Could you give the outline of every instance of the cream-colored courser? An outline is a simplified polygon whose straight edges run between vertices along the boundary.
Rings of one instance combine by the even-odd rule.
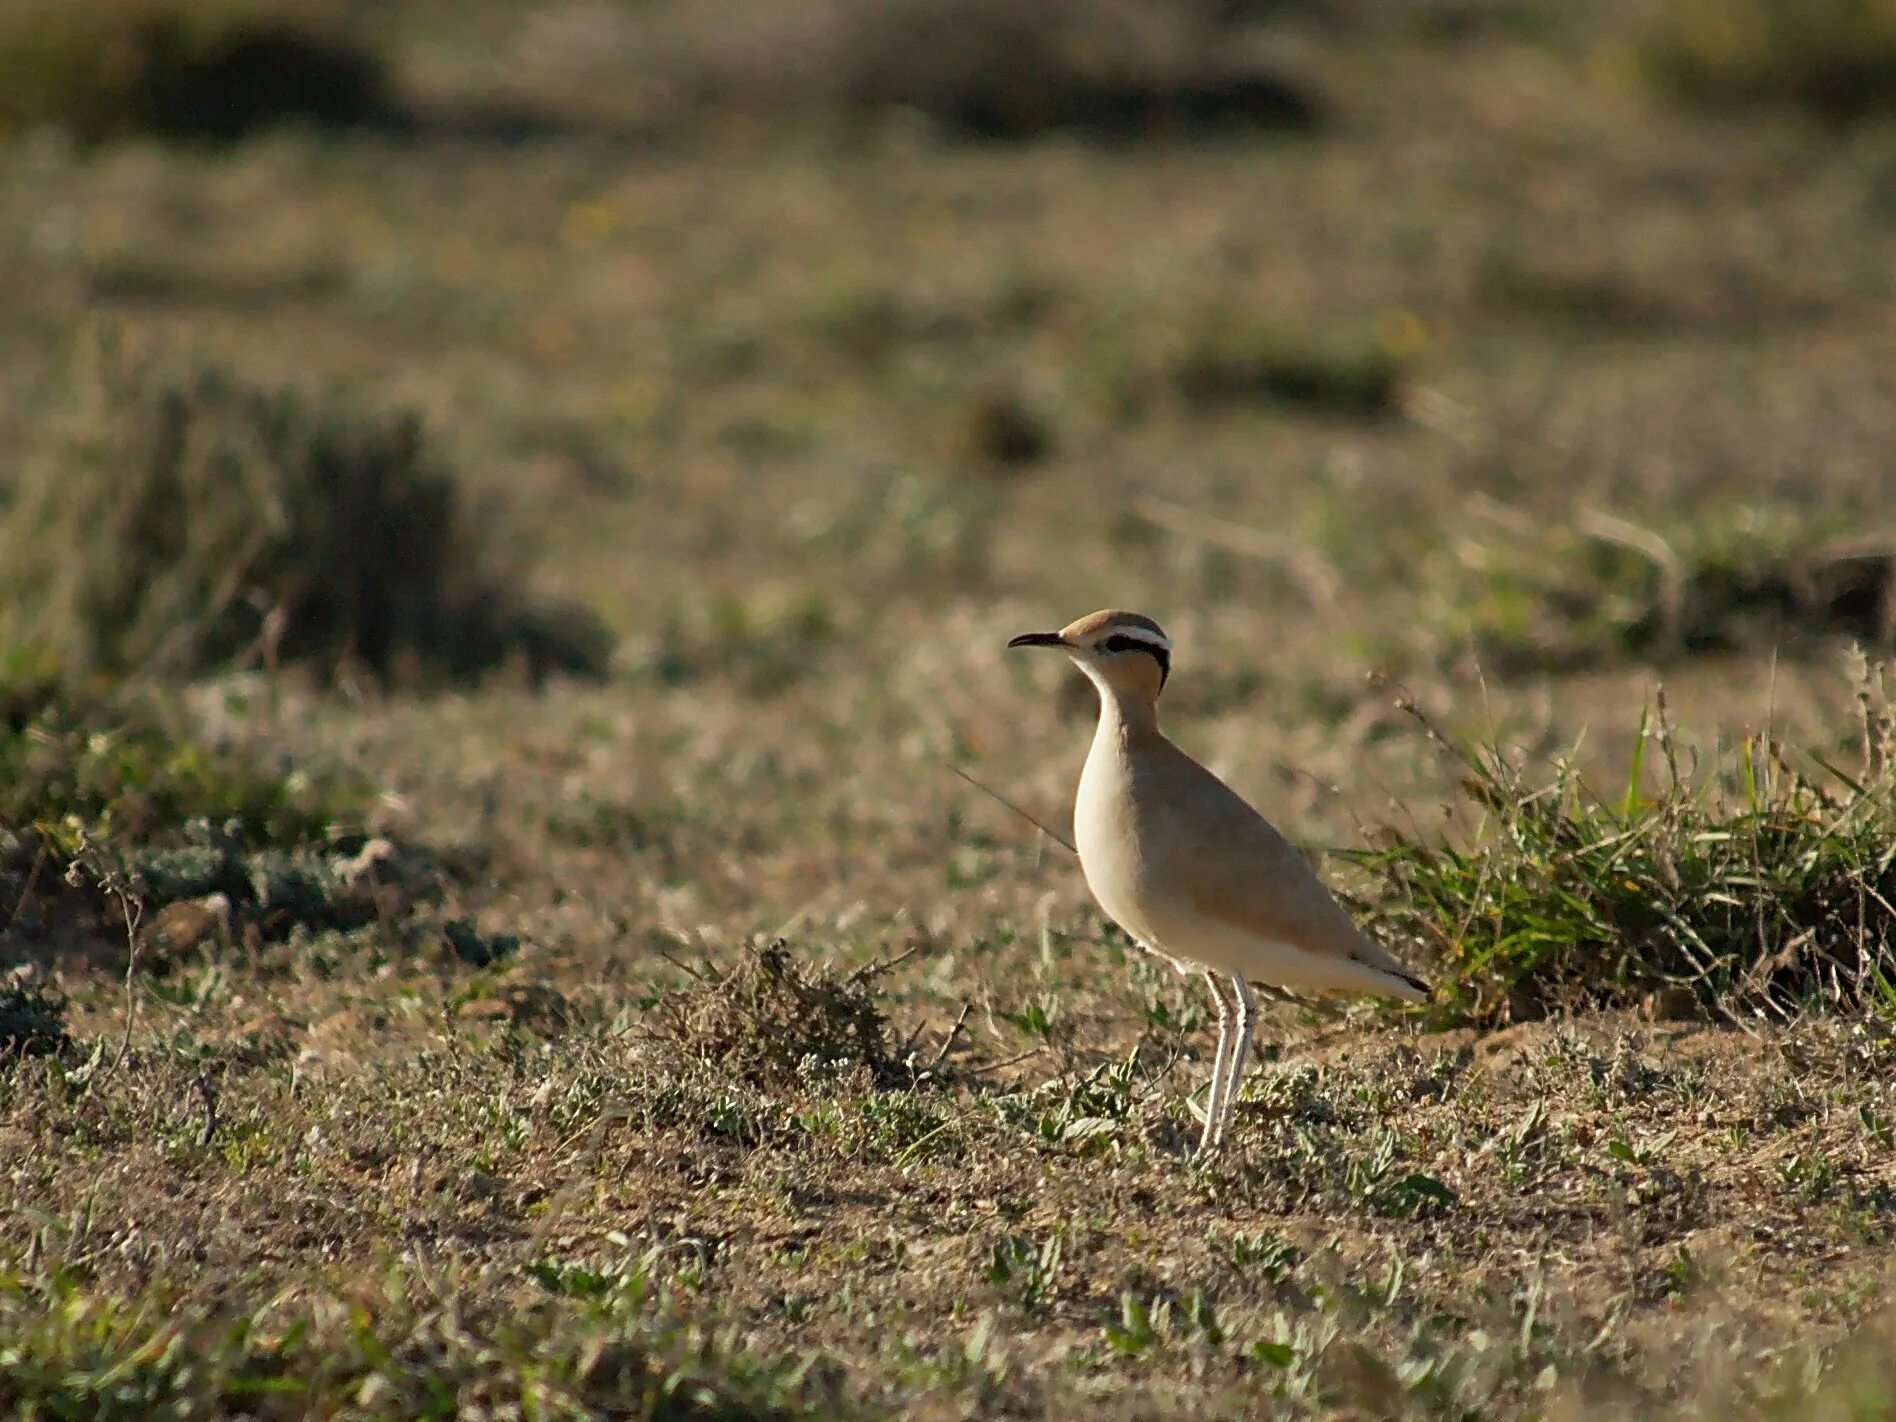
[[[1216,1004],[1220,1039],[1207,1100],[1201,1151],[1214,1149],[1224,1138],[1252,1047],[1259,1011],[1251,980],[1287,989],[1363,991],[1421,1002],[1429,987],[1389,952],[1360,931],[1294,847],[1223,782],[1166,738],[1157,725],[1157,703],[1170,671],[1171,642],[1155,621],[1135,613],[1107,610],[1081,618],[1057,632],[1031,633],[1012,638],[1009,647],[1044,646],[1063,650],[1094,683],[1100,696],[1100,720],[1078,785],[1073,831],[1086,883],[1105,912],[1140,944],[1171,959],[1181,972],[1203,971]]]

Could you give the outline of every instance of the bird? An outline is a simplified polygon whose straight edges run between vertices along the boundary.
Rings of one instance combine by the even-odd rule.
[[[1212,1155],[1224,1141],[1253,1045],[1259,1009],[1253,982],[1285,990],[1366,992],[1415,1002],[1427,1001],[1430,986],[1381,945],[1361,931],[1295,847],[1233,789],[1166,737],[1158,726],[1158,703],[1171,671],[1172,641],[1154,619],[1137,613],[1109,609],[1091,613],[1054,632],[1028,632],[1011,638],[1008,648],[1053,648],[1062,652],[1091,680],[1099,696],[1099,721],[1076,789],[1073,836],[1085,882],[1101,909],[1143,948],[1169,959],[1181,973],[1203,973],[1212,994],[1219,1028],[1199,1155]]]

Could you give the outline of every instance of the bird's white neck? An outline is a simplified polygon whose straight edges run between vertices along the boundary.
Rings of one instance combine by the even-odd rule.
[[[1157,733],[1156,704],[1144,695],[1116,685],[1093,668],[1082,664],[1082,669],[1097,688],[1100,701],[1100,714],[1097,736],[1101,741]]]

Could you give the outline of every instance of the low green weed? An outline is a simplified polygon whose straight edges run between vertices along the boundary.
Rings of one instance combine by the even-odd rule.
[[[5,1336],[7,1366],[0,1370],[0,1410],[12,1417],[130,1419],[160,1415],[288,1417],[340,1414],[381,1417],[449,1416],[469,1412],[564,1419],[610,1414],[631,1419],[741,1417],[785,1421],[854,1415],[831,1368],[819,1357],[752,1352],[735,1334],[691,1322],[679,1313],[648,1260],[620,1268],[542,1261],[527,1270],[546,1296],[504,1313],[469,1314],[446,1287],[396,1274],[352,1287],[345,1295],[313,1291],[290,1302],[206,1304],[157,1287],[127,1298],[93,1290],[66,1273],[0,1274],[0,1336]]]

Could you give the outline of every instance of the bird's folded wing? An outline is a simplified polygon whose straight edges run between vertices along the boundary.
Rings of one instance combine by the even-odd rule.
[[[1295,846],[1209,771],[1190,761],[1202,781],[1195,787],[1194,841],[1188,853],[1180,854],[1179,872],[1194,906],[1208,917],[1314,956],[1353,960],[1421,987],[1419,980],[1391,953],[1359,930]]]

